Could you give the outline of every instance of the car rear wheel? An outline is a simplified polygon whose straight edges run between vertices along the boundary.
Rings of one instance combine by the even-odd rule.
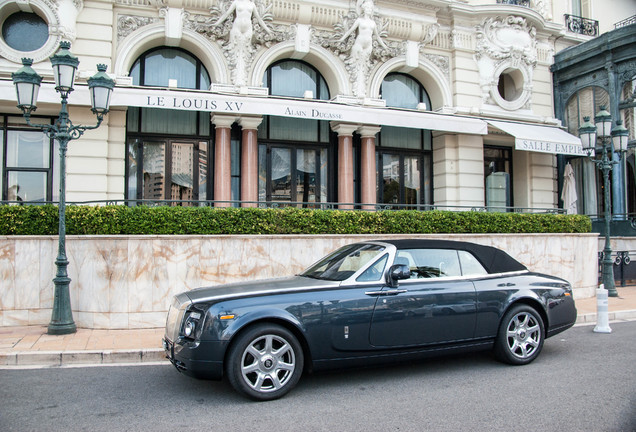
[[[235,340],[230,349],[227,362],[227,375],[231,385],[240,393],[256,400],[273,400],[281,397],[290,391],[297,383],[302,373],[304,360],[301,346],[293,334],[281,326],[269,324],[262,324],[249,329]]]
[[[527,305],[516,305],[507,312],[501,322],[495,346],[495,355],[497,359],[503,362],[515,365],[523,365],[532,362],[539,354],[542,348],[544,340],[544,324],[540,314],[533,308]]]

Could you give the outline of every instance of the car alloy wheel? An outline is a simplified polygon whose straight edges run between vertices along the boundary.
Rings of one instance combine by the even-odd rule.
[[[507,363],[519,365],[530,363],[538,356],[542,348],[544,339],[544,325],[541,317],[536,310],[529,306],[523,305],[517,305],[507,312],[502,321],[497,338],[495,349],[495,353],[498,359]]]
[[[293,388],[298,381],[302,373],[303,365],[302,351],[298,342],[291,332],[282,327],[274,325],[259,325],[241,334],[232,346],[228,359],[227,369],[230,382],[235,389],[251,398],[259,400],[271,400],[281,397]]]

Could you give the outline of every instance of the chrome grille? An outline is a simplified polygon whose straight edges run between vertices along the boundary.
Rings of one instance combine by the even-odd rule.
[[[166,323],[166,328],[165,335],[170,341],[174,341],[178,338],[182,320],[187,307],[191,302],[187,297],[184,299],[180,299],[181,295],[174,297],[173,301],[169,308]]]

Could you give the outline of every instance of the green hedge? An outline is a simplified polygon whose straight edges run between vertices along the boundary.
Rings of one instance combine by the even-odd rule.
[[[405,211],[381,211],[375,212],[301,209],[294,208],[274,209],[240,208],[186,207],[68,206],[66,219],[67,235],[123,235],[246,234],[388,234],[411,233],[586,233],[591,231],[591,221],[587,216],[578,215],[499,213],[493,212]],[[0,235],[55,235],[58,231],[58,210],[56,206],[46,205],[7,206],[0,206]]]

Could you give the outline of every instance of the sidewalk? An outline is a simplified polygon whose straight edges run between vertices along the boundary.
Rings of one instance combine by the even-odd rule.
[[[46,335],[47,326],[24,326],[22,327],[0,327],[0,368],[26,367],[53,367],[79,365],[106,365],[130,363],[166,363],[161,340],[164,332],[164,328],[131,330],[102,330],[80,329],[74,334],[59,336]],[[617,287],[619,297],[610,297],[608,303],[610,321],[636,320],[636,285],[627,287]],[[578,313],[577,324],[596,324],[596,298],[576,300]]]

